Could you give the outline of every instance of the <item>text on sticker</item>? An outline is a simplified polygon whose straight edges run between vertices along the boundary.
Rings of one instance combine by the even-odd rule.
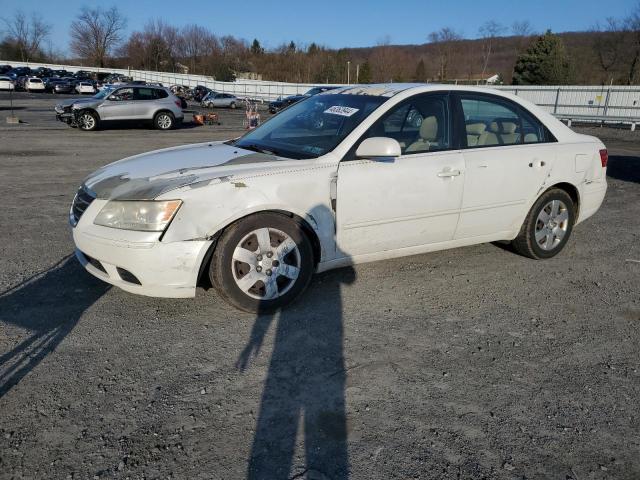
[[[349,117],[356,113],[359,109],[345,106],[333,106],[324,111],[324,113],[339,115]]]

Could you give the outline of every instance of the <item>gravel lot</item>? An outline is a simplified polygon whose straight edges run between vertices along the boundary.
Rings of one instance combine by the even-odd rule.
[[[178,479],[305,478],[310,479],[475,478],[640,479],[640,133],[603,128],[584,129],[601,137],[610,149],[609,192],[600,212],[575,230],[566,250],[552,261],[536,262],[490,244],[364,265],[318,275],[301,301],[278,315],[255,317],[230,308],[210,290],[199,290],[196,299],[173,300],[138,297],[109,287],[84,272],[74,259],[67,220],[69,204],[82,177],[108,162],[152,149],[234,136],[241,132],[242,112],[219,111],[223,125],[158,132],[146,127],[83,133],[55,121],[52,110],[57,96],[16,94],[16,113],[28,124],[0,126],[0,226],[0,474],[0,478],[174,478]],[[0,110],[8,115],[8,96],[0,93]]]

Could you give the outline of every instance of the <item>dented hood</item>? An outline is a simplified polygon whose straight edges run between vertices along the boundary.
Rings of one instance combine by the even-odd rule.
[[[100,199],[135,200],[151,200],[169,191],[192,184],[236,174],[276,168],[292,160],[246,150],[219,142],[206,143],[175,147],[146,153],[130,157],[105,166],[88,176],[82,183]]]

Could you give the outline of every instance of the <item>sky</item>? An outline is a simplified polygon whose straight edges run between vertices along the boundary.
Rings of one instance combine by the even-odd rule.
[[[449,26],[468,38],[476,37],[481,24],[491,19],[509,27],[514,21],[528,20],[537,33],[550,29],[555,32],[586,30],[609,17],[623,18],[638,4],[637,0],[502,0],[401,0],[337,1],[333,0],[299,1],[284,0],[274,1],[238,0],[225,2],[201,0],[197,1],[155,0],[109,1],[65,0],[61,2],[48,0],[0,0],[0,17],[10,17],[17,9],[28,13],[37,12],[54,27],[49,40],[55,51],[68,54],[68,33],[70,22],[83,5],[91,7],[117,5],[128,21],[127,32],[142,29],[147,21],[159,18],[167,23],[177,26],[195,23],[205,26],[218,35],[232,35],[252,41],[255,37],[268,49],[292,40],[301,46],[313,42],[330,47],[358,47],[373,46],[387,39],[394,44],[416,44],[425,43],[430,32]]]

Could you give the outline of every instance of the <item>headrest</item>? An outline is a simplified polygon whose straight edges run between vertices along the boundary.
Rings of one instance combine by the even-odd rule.
[[[517,129],[517,124],[513,122],[505,122],[501,121],[499,122],[495,121],[490,124],[489,129],[492,133],[496,133],[511,134],[515,133]],[[502,129],[499,128],[501,124]]]
[[[473,124],[467,124],[466,127],[467,134],[474,135],[480,135],[485,132],[487,126],[483,123],[475,123]]]
[[[420,128],[420,137],[425,140],[432,141],[437,139],[438,125],[437,118],[434,116],[430,116],[423,119]]]

